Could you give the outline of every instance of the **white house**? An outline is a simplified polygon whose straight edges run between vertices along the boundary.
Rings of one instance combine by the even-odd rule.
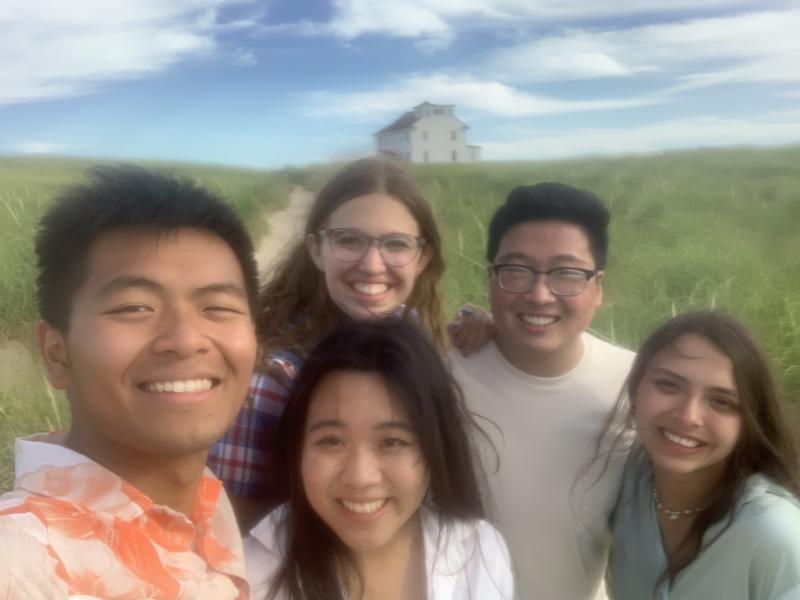
[[[454,116],[454,105],[442,105],[423,102],[375,134],[378,154],[387,154],[400,157],[413,162],[475,162],[480,160],[480,146],[467,145],[466,133],[469,126]]]

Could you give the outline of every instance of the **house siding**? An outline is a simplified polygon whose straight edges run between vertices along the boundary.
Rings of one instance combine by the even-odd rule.
[[[417,119],[410,127],[400,130],[383,131],[376,134],[378,153],[387,153],[407,159],[413,162],[449,163],[456,162],[475,162],[480,160],[480,147],[467,144],[467,126],[453,115],[453,105],[436,105],[424,103],[415,108]],[[413,117],[413,113],[407,113]]]

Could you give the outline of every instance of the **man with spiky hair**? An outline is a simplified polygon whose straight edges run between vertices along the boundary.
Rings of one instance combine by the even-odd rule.
[[[69,432],[37,435],[17,440],[15,489],[0,498],[0,598],[247,598],[241,540],[233,512],[221,485],[205,467],[207,450],[228,427],[245,397],[257,350],[253,320],[257,283],[251,240],[237,215],[214,194],[188,181],[130,166],[95,168],[89,181],[66,191],[42,218],[36,240],[40,321],[35,332],[50,384],[66,392],[72,415]]]

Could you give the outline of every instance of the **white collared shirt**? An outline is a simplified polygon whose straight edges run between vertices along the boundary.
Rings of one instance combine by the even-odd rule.
[[[436,513],[420,507],[420,517],[425,555],[427,600],[512,600],[514,596],[514,586],[508,550],[502,536],[493,526],[483,520],[467,521],[457,521],[443,525]],[[251,598],[257,599],[266,597],[271,579],[281,565],[284,544],[280,525],[286,514],[285,505],[275,509],[253,528],[244,542],[248,581],[251,586]]]

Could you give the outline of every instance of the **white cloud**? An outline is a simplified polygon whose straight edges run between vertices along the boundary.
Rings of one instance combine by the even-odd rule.
[[[384,0],[335,0],[334,15],[327,28],[330,32],[341,38],[352,39],[365,34],[385,34],[395,37],[428,38],[445,43],[453,39],[461,26],[478,27],[503,23],[514,25],[522,20],[531,23],[546,21],[578,21],[654,13],[673,13],[683,11],[700,11],[718,8],[733,10],[739,7],[763,8],[788,3],[775,0],[756,2],[752,0],[676,0],[657,2],[650,0],[630,0],[626,2],[611,2],[604,0],[407,0],[401,2],[388,2]]]
[[[560,100],[528,93],[499,82],[483,80],[467,75],[432,74],[407,76],[379,90],[374,91],[345,93],[335,92],[318,92],[310,96],[307,103],[307,114],[320,117],[341,116],[370,120],[404,112],[424,99],[432,102],[449,103],[456,97],[460,106],[502,117],[522,117],[571,112],[617,109],[652,104],[660,101],[655,97],[619,98],[587,100]]]
[[[761,115],[750,118],[726,119],[711,116],[668,120],[659,123],[624,129],[612,129],[608,128],[528,131],[524,138],[506,142],[475,142],[482,145],[484,160],[550,159],[595,154],[617,154],[651,152],[669,149],[713,146],[789,144],[800,142],[800,111]]]
[[[20,154],[49,154],[66,150],[64,145],[49,142],[35,141],[25,142],[19,143],[11,147],[12,152]]]
[[[91,0],[73,0],[66,2],[59,0],[3,0],[3,12],[0,21],[0,104],[89,93],[104,81],[134,78],[164,70],[181,61],[213,54],[217,45],[216,36],[221,30],[248,26],[247,22],[220,23],[217,10],[225,6],[251,0],[138,0],[134,2],[98,2]]]
[[[572,29],[561,34],[497,50],[487,60],[482,69],[503,81],[522,83],[605,77],[623,77],[646,73],[656,73],[677,83],[675,89],[701,87],[726,82],[761,81],[795,81],[800,79],[800,34],[800,10],[742,14],[734,16],[688,20],[682,22],[603,31]]]

